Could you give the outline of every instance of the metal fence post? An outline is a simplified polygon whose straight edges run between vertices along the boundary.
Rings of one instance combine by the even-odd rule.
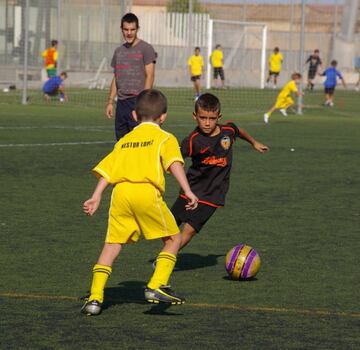
[[[305,60],[304,52],[305,40],[305,1],[307,0],[302,0],[301,9],[301,23],[300,38],[299,59],[299,63],[298,67],[299,73],[302,73],[303,69],[303,65]],[[303,98],[302,94],[303,90],[303,80],[301,79],[299,86],[299,88],[300,96],[298,97],[297,114],[302,114],[302,110]]]
[[[28,62],[29,40],[29,0],[25,0],[25,6],[24,27],[25,25],[24,32],[24,51],[23,55],[24,55],[23,75],[23,79],[22,100],[22,104],[27,104],[28,96],[28,85]]]

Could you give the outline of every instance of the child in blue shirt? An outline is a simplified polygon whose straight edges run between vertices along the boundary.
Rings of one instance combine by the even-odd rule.
[[[44,85],[43,87],[44,97],[47,101],[50,101],[52,95],[53,96],[57,96],[59,93],[59,98],[60,102],[64,102],[67,98],[65,94],[64,83],[63,85],[64,80],[68,77],[66,72],[61,72],[59,76],[55,76],[48,79]]]
[[[346,87],[346,84],[342,75],[341,72],[336,69],[337,65],[337,61],[332,59],[330,67],[327,68],[321,75],[326,77],[324,84],[324,88],[326,101],[324,102],[325,106],[328,106],[333,107],[334,103],[333,104],[333,100],[336,84],[337,86],[337,78],[339,78],[342,82],[343,86]]]

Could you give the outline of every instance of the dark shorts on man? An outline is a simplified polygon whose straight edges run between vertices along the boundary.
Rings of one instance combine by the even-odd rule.
[[[139,124],[132,116],[132,112],[135,108],[136,97],[132,97],[122,100],[118,99],[116,107],[115,128],[116,138],[118,140],[124,136]]]
[[[214,79],[217,79],[218,76],[220,76],[221,80],[225,80],[224,71],[223,67],[216,67],[215,66],[213,75]]]
[[[191,76],[191,81],[194,82],[197,80],[200,80],[201,76],[202,75],[198,75],[194,76]]]
[[[198,207],[193,210],[186,210],[185,205],[187,204],[187,200],[179,196],[171,208],[171,211],[178,225],[182,223],[187,223],[193,227],[198,233],[218,208],[211,206],[202,203],[198,203]]]
[[[269,71],[269,75],[272,76],[272,75],[276,77],[279,76],[280,72],[277,72]]]
[[[311,80],[315,78],[316,74],[317,71],[312,69],[311,68],[308,72],[308,79]]]
[[[324,92],[325,90],[325,94],[333,95],[335,90],[335,87],[325,87]]]

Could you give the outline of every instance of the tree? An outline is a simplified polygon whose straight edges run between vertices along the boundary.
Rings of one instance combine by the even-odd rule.
[[[169,0],[167,4],[167,12],[174,12],[189,13],[190,5],[191,2],[192,4],[192,12],[195,13],[201,13],[206,12],[201,5],[198,0]]]

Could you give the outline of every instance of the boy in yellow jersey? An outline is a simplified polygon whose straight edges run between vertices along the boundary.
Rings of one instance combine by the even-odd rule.
[[[194,85],[195,97],[195,101],[197,100],[200,95],[200,90],[201,88],[200,81],[204,64],[203,58],[200,54],[200,48],[196,46],[194,53],[188,60],[188,64],[190,72],[191,81],[192,81]]]
[[[268,73],[267,83],[269,83],[271,79],[272,75],[274,84],[273,87],[276,88],[277,86],[277,79],[281,71],[282,66],[283,56],[280,52],[279,48],[275,46],[273,53],[270,55],[269,60],[269,75]]]
[[[58,50],[57,52],[58,42],[57,40],[52,40],[51,43],[51,47],[47,49],[42,52],[42,57],[44,61],[44,65],[47,73],[48,78],[50,78],[56,76],[57,70]]]
[[[294,100],[291,98],[291,94],[294,93],[298,96],[302,95],[298,90],[297,85],[302,77],[300,73],[293,73],[291,77],[293,79],[287,83],[280,92],[274,105],[268,112],[264,114],[264,122],[267,124],[271,115],[274,111],[278,109],[285,116],[287,116],[287,109],[294,104]]]
[[[140,124],[117,142],[112,152],[103,159],[93,170],[99,181],[91,198],[84,202],[83,209],[86,214],[92,216],[96,211],[100,204],[102,193],[109,184],[114,185],[109,213],[108,227],[104,246],[98,260],[93,269],[93,277],[90,297],[82,308],[82,312],[88,315],[96,315],[100,313],[103,301],[105,284],[112,271],[112,264],[119,254],[124,244],[136,242],[142,233],[146,239],[162,239],[164,243],[163,248],[157,258],[157,266],[145,290],[145,298],[148,302],[157,303],[182,304],[185,300],[168,287],[168,281],[175,265],[177,253],[181,243],[179,229],[173,216],[163,200],[163,195],[165,188],[164,170],[173,174],[188,197],[187,209],[193,209],[197,208],[197,198],[190,189],[183,167],[183,161],[176,138],[160,128],[167,115],[167,102],[165,96],[157,90],[145,90],[138,95],[133,116]]]
[[[221,47],[221,45],[217,44],[219,45],[216,45],[215,49],[212,53],[210,59],[211,57],[211,63],[213,67],[213,74],[214,84],[213,82],[214,87],[216,87],[218,78],[219,76],[221,80],[221,87],[224,88],[225,86],[225,79],[223,65],[223,53]]]

